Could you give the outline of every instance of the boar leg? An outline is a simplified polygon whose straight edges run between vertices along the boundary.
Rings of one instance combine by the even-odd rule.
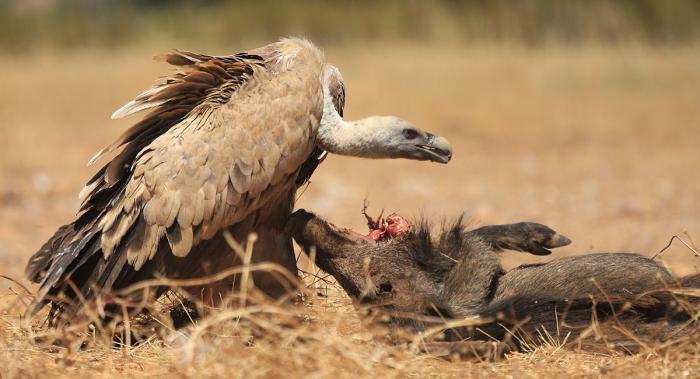
[[[566,237],[557,233],[549,227],[541,224],[529,222],[520,222],[520,223],[501,225],[492,225],[486,226],[467,232],[477,236],[496,250],[512,250],[530,253],[536,255],[547,255],[551,254],[550,249],[568,245],[572,242]]]
[[[462,248],[458,257],[459,262],[447,275],[444,282],[448,307],[453,315],[463,317],[473,315],[490,302],[499,284],[500,278],[505,274],[495,251],[506,249],[527,252],[537,255],[547,255],[552,253],[548,249],[570,244],[570,240],[544,225],[527,222],[513,224],[485,226],[465,233],[459,238]]]

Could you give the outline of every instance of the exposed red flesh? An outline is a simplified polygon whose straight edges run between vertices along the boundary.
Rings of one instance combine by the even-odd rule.
[[[409,233],[413,229],[413,225],[407,220],[401,216],[395,213],[393,213],[387,217],[386,222],[387,223],[386,230],[387,234],[391,237],[395,237]]]
[[[382,219],[383,211],[376,220],[374,219],[366,213],[366,205],[362,213],[366,217],[368,225],[369,231],[367,238],[377,242],[400,236],[410,232],[413,228],[413,225],[407,220],[394,212],[385,218]]]

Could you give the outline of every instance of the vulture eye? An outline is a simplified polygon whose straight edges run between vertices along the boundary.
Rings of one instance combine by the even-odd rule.
[[[404,138],[411,140],[417,138],[418,136],[418,132],[414,129],[404,129],[402,133],[403,133]]]
[[[392,292],[393,288],[391,284],[392,283],[383,283],[379,285],[377,293],[380,294],[384,294]]]

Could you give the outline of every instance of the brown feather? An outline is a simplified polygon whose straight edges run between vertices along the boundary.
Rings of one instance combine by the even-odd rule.
[[[180,226],[179,224],[175,224],[170,230],[166,232],[168,242],[169,242],[172,254],[178,257],[183,257],[188,254],[193,244],[193,231],[191,226]]]
[[[224,57],[216,57],[174,50],[163,59],[179,69],[158,85],[144,92],[113,114],[117,118],[148,110],[142,119],[96,156],[122,149],[87,183],[80,212],[70,239],[50,246],[52,259],[36,258],[34,266],[48,266],[46,279],[42,282],[37,304],[49,301],[47,297],[63,293],[68,281],[75,282],[83,296],[89,300],[95,296],[94,288],[109,291],[158,274],[164,259],[186,256],[198,241],[214,236],[227,226],[252,220],[243,227],[248,228],[259,222],[282,225],[294,198],[295,185],[303,184],[320,160],[311,151],[311,134],[320,119],[323,101],[319,78],[323,64],[323,55],[307,41],[288,40],[256,50],[260,55],[245,53]],[[66,291],[68,299],[77,299],[81,295]],[[282,211],[272,221],[270,210]],[[242,94],[238,92],[244,85],[248,92]],[[299,96],[299,90],[308,91],[307,95]],[[266,148],[249,148],[264,143]],[[184,190],[191,196],[181,197]],[[247,193],[252,187],[257,194]],[[294,128],[310,128],[300,132]],[[56,302],[54,306],[61,308],[63,304]],[[235,102],[228,102],[235,95]]]

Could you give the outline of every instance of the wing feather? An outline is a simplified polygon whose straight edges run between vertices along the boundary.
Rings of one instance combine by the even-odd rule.
[[[212,238],[221,228],[239,221],[273,197],[289,191],[295,184],[293,178],[314,148],[313,134],[317,125],[312,120],[319,120],[323,93],[319,83],[323,68],[322,61],[318,60],[315,64],[295,72],[276,69],[254,70],[256,80],[247,82],[244,90],[231,93],[228,103],[205,107],[200,113],[196,111],[152,142],[133,164],[133,172],[144,175],[132,177],[127,186],[141,186],[146,188],[150,196],[142,208],[142,218],[146,225],[166,226],[171,207],[169,199],[176,193],[180,194],[180,202],[175,222],[164,232],[174,255],[184,257],[195,242]],[[216,78],[227,75],[226,67],[217,62],[209,66],[206,72]],[[190,61],[203,66],[205,59],[178,53],[173,59],[178,63]],[[193,93],[201,90],[199,85],[177,85],[172,93]],[[168,98],[163,91],[149,94],[148,102]],[[295,95],[305,90],[313,95],[302,97]],[[211,80],[207,75],[199,75],[196,80]],[[118,204],[112,212],[123,211]],[[291,62],[284,62],[289,69]],[[125,198],[124,203],[133,201]],[[150,253],[151,248],[143,247]]]
[[[169,243],[172,254],[178,257],[183,257],[187,255],[192,248],[193,240],[193,231],[191,226],[184,226],[177,224],[173,226],[172,230],[167,232],[167,239]]]
[[[205,206],[204,193],[203,189],[200,188],[196,193],[192,206],[193,212],[193,217],[192,224],[196,226],[196,225],[200,225],[204,218],[204,210]],[[236,203],[231,203],[227,205],[233,205]]]
[[[176,214],[177,223],[181,225],[194,225],[194,219],[196,208],[194,201],[196,194],[192,193],[183,193],[183,202],[185,205],[178,210]]]
[[[179,69],[162,83],[145,91],[113,114],[117,118],[148,110],[145,117],[99,153],[92,161],[119,148],[120,152],[89,181],[83,192],[81,213],[75,223],[72,241],[61,242],[54,250],[67,251],[64,255],[48,261],[39,256],[36,266],[49,265],[39,301],[45,301],[44,295],[60,291],[73,273],[83,272],[81,281],[92,280],[104,290],[124,285],[157,254],[171,254],[177,257],[185,257],[195,244],[212,237],[224,228],[243,220],[261,208],[294,190],[299,173],[315,149],[315,133],[321,116],[323,101],[321,82],[323,71],[323,56],[317,48],[302,40],[286,40],[251,52],[219,57],[176,51],[165,56],[165,60]],[[93,287],[84,281],[77,284],[86,295]],[[85,255],[100,252],[98,261]],[[95,270],[85,275],[88,264]]]
[[[247,170],[248,166],[238,161],[231,167],[230,173],[230,180],[232,184],[235,191],[241,194],[246,193],[250,189],[251,181],[250,170],[249,174],[245,174],[242,170]],[[240,169],[242,165],[243,169]]]

